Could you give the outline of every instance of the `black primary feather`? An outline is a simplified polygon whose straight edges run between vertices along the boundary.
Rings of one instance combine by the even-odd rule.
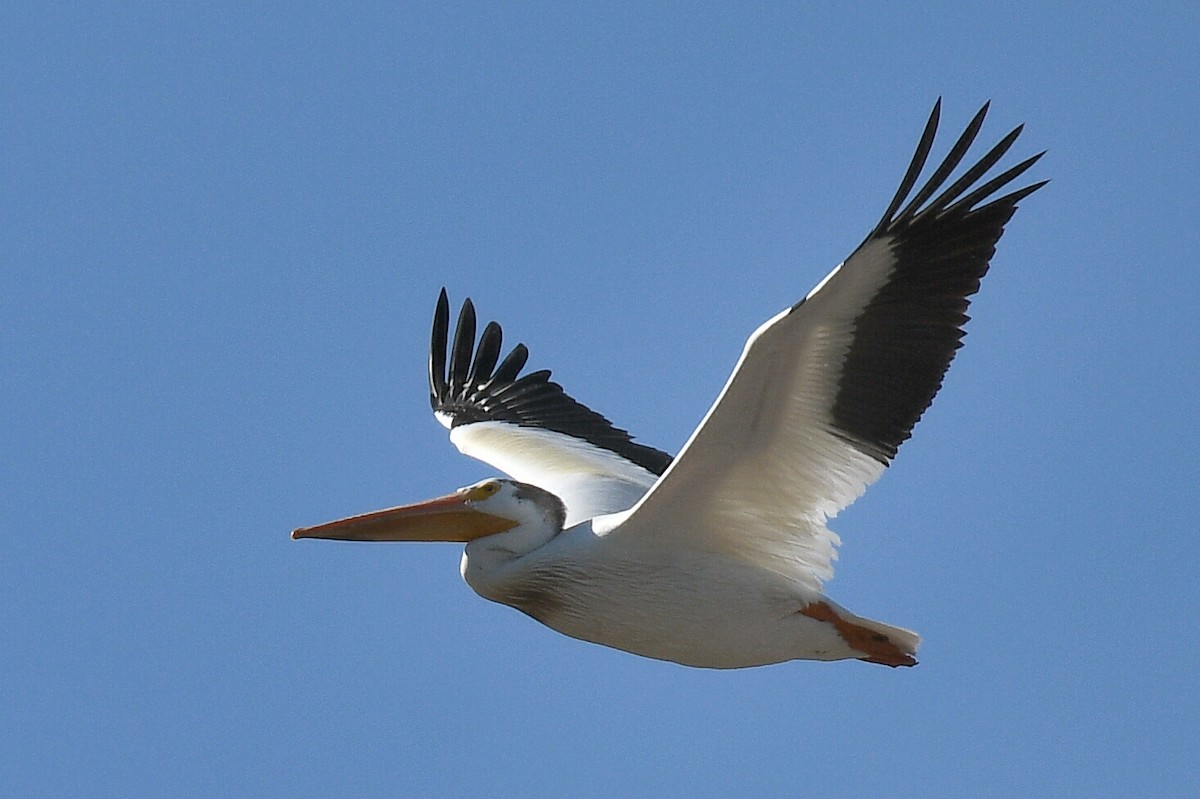
[[[470,299],[463,302],[452,345],[449,340],[449,302],[444,288],[439,295],[433,322],[429,363],[430,400],[434,411],[449,417],[451,427],[483,421],[494,421],[553,431],[577,438],[609,451],[657,475],[661,475],[671,462],[671,456],[664,452],[635,442],[627,431],[616,427],[606,418],[567,395],[560,385],[552,381],[550,370],[540,370],[519,376],[528,358],[528,348],[518,343],[496,367],[502,348],[502,329],[496,322],[488,322],[476,345],[475,338],[475,309]]]
[[[934,397],[962,339],[969,299],[978,289],[1005,226],[1022,200],[1049,181],[1037,182],[980,205],[1029,169],[1044,153],[1030,157],[964,195],[1008,151],[1023,129],[1017,126],[941,194],[930,201],[961,162],[981,129],[989,105],[981,108],[932,175],[900,211],[924,167],[934,141],[940,114],[940,98],[929,118],[909,168],[884,215],[863,245],[880,240],[888,242],[896,262],[892,273],[854,321],[854,339],[844,360],[832,415],[835,428],[856,446],[887,465]]]

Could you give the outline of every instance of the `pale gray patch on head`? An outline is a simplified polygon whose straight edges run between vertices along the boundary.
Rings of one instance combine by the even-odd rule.
[[[551,521],[560,531],[565,523],[567,512],[565,504],[558,496],[535,485],[514,481],[514,496],[519,499],[533,501],[548,512],[548,521]]]

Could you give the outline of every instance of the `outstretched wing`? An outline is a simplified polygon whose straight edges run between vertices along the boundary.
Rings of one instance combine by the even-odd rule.
[[[459,314],[452,346],[448,348],[449,304],[445,289],[441,290],[434,317],[429,365],[430,399],[436,418],[450,430],[450,439],[461,452],[496,467],[516,479],[542,487],[560,497],[568,507],[567,525],[600,515],[630,508],[660,476],[672,460],[668,454],[635,442],[628,433],[566,394],[547,369],[519,375],[529,357],[527,347],[518,343],[501,362],[502,330],[496,322],[487,323],[476,345],[476,317],[472,301],[466,299]]]
[[[921,189],[910,197],[933,143],[940,113],[940,99],[934,108],[907,173],[879,223],[856,250],[801,301],[764,324],[752,336],[722,393],[662,479],[630,512],[596,522],[599,531],[624,536],[676,535],[675,545],[734,553],[788,576],[818,592],[831,574],[837,538],[824,524],[879,478],[932,400],[963,337],[969,297],[977,291],[999,239],[1018,202],[1044,184],[1038,183],[992,198],[1037,161],[1039,154],[976,186],[1009,149],[1022,129],[1017,127],[949,186],[944,187],[977,135],[988,107],[983,107]]]

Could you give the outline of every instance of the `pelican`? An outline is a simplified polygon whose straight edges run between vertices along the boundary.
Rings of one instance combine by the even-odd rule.
[[[1016,127],[947,187],[982,126],[989,105],[984,104],[925,183],[913,194],[935,139],[942,104],[938,99],[899,187],[878,223],[853,253],[799,300],[753,332],[723,390],[676,457],[638,442],[603,416],[567,395],[546,370],[521,374],[530,353],[519,343],[502,359],[502,328],[489,321],[476,342],[476,312],[469,298],[462,306],[451,343],[449,301],[443,288],[434,315],[429,363],[430,404],[457,449],[510,475],[476,483],[441,497],[295,530],[292,537],[360,541],[464,541],[460,575],[483,598],[511,606],[565,635],[640,655],[695,667],[742,668],[802,659],[827,661],[854,659],[895,667],[915,665],[919,636],[912,631],[855,615],[824,594],[840,540],[826,523],[882,475],[935,395],[964,334],[966,311],[1016,205],[1047,182],[1037,182],[995,197],[1040,159],[1041,152],[981,183],[1023,130]]]

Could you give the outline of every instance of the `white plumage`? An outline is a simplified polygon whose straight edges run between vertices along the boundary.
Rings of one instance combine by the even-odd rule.
[[[435,313],[430,362],[431,405],[459,451],[492,464],[515,479],[491,479],[438,499],[297,530],[293,536],[365,540],[464,540],[463,578],[482,596],[517,608],[567,635],[651,657],[695,666],[733,668],[798,659],[861,659],[893,666],[916,664],[917,634],[854,615],[824,595],[839,540],[825,524],[878,479],[931,401],[962,339],[969,296],[975,292],[1017,203],[1045,182],[993,197],[1039,159],[1040,153],[979,184],[1021,133],[1018,127],[944,189],[981,127],[988,106],[981,109],[922,188],[912,193],[932,145],[940,112],[938,101],[899,189],[879,223],[855,252],[803,298],[755,330],[721,394],[676,458],[644,445],[570,397],[543,371],[520,375],[529,353],[519,344],[501,361],[501,330],[493,321],[476,341],[474,306],[465,302],[451,343],[448,300],[443,290]]]

